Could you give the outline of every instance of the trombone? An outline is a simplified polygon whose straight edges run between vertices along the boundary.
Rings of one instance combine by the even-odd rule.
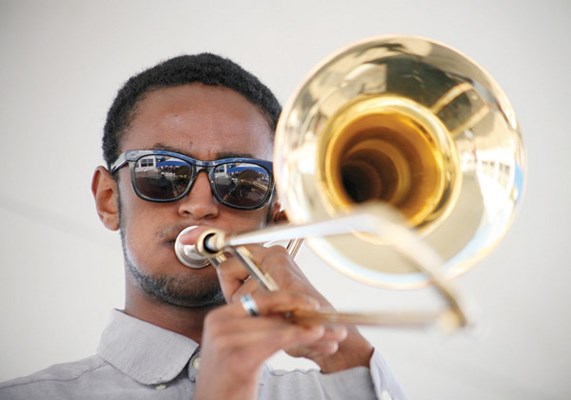
[[[258,269],[249,256],[245,244],[303,237],[314,252],[330,265],[352,279],[382,288],[409,289],[433,285],[447,302],[449,308],[441,312],[414,312],[344,313],[325,311],[291,313],[294,320],[377,325],[417,326],[440,322],[448,328],[467,326],[469,319],[451,281],[472,267],[500,241],[510,226],[523,193],[525,154],[515,114],[505,94],[489,74],[463,54],[441,43],[417,37],[392,36],[375,38],[352,45],[331,56],[315,69],[288,102],[278,124],[275,141],[274,168],[277,192],[291,224],[238,235],[212,230],[203,233],[196,246],[174,246],[183,264],[194,258],[217,265],[226,251],[239,257],[252,276],[265,288],[275,291],[276,285]]]

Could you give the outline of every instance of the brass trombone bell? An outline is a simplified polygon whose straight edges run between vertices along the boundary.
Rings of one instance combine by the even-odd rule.
[[[251,263],[242,244],[304,236],[313,251],[327,263],[351,278],[375,286],[400,289],[421,287],[432,283],[447,301],[457,325],[466,325],[467,319],[449,281],[472,266],[495,246],[507,231],[523,193],[524,169],[524,149],[513,109],[503,92],[489,74],[467,57],[445,45],[424,38],[395,36],[375,38],[352,45],[331,56],[309,76],[285,107],[277,127],[274,154],[274,173],[279,198],[293,226],[235,235],[212,232],[203,237],[200,253],[216,264],[217,255],[229,250],[235,254],[262,286],[272,290],[273,284]],[[395,318],[377,314],[342,314],[319,312],[309,315],[293,314],[293,318],[380,324],[388,320],[407,324],[434,319],[417,314]],[[404,219],[393,218],[395,212]]]
[[[292,97],[284,109],[278,125],[275,142],[274,169],[279,197],[290,221],[295,224],[305,224],[334,217],[364,202],[380,202],[396,208],[406,219],[410,228],[444,260],[441,270],[446,278],[452,278],[465,271],[490,250],[506,232],[522,195],[524,168],[524,151],[514,112],[505,95],[488,73],[464,55],[442,44],[421,38],[396,36],[375,38],[347,47],[331,57],[315,70]],[[329,264],[348,276],[371,285],[393,288],[411,288],[425,286],[431,279],[384,239],[371,234],[355,232],[342,235],[307,238],[309,246]]]

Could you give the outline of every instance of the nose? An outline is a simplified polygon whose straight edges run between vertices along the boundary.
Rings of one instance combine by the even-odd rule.
[[[200,172],[197,177],[190,191],[187,196],[179,200],[179,215],[186,217],[191,217],[196,221],[215,218],[219,213],[219,205],[213,196],[210,186],[207,174],[204,172]]]

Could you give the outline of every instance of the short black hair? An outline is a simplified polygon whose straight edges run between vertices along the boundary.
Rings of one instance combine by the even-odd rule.
[[[271,90],[252,74],[231,60],[211,53],[202,53],[195,55],[184,55],[169,59],[130,78],[118,92],[108,112],[104,130],[102,147],[104,159],[108,167],[119,155],[119,144],[123,134],[131,121],[137,104],[143,99],[145,94],[156,89],[177,86],[194,83],[200,83],[211,86],[221,86],[235,91],[242,95],[260,110],[268,122],[271,132],[274,133],[282,107]]]

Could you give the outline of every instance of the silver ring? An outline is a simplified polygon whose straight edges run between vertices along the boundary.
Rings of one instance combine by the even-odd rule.
[[[255,301],[250,294],[245,294],[240,297],[240,301],[242,306],[247,313],[251,316],[258,316],[259,314],[259,310],[257,305]]]

